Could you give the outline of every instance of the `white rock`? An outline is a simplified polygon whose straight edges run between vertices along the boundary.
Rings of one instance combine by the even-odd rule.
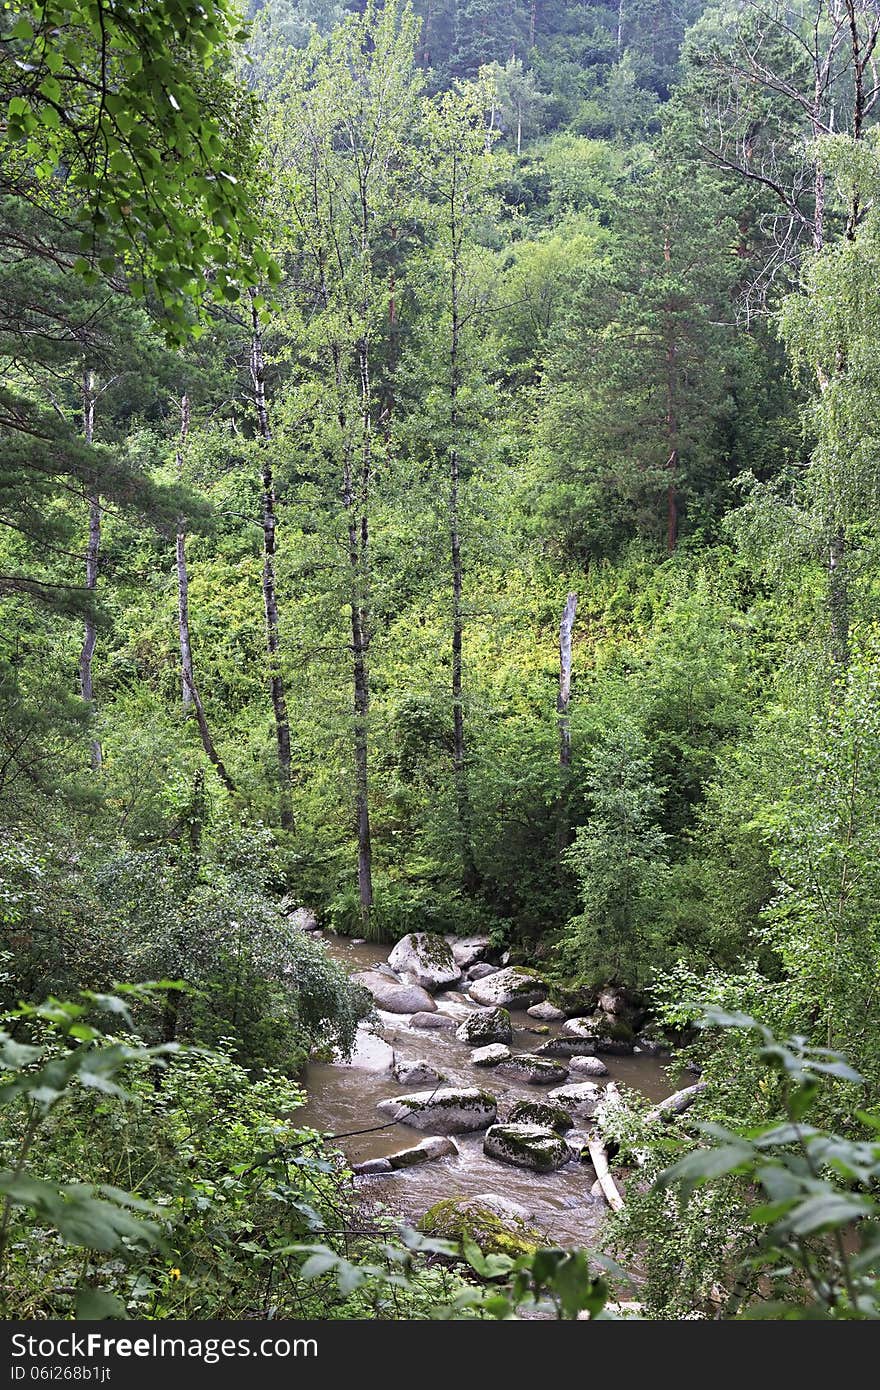
[[[561,1035],[585,1039],[594,1039],[597,1035],[597,1022],[591,1018],[576,1017],[566,1020],[561,1029]]]
[[[562,1086],[548,1093],[551,1100],[555,1100],[565,1106],[575,1119],[588,1119],[593,1117],[602,1098],[602,1090],[593,1082],[581,1082]]]
[[[388,1098],[378,1103],[377,1108],[391,1119],[398,1120],[412,1127],[441,1134],[452,1134],[482,1129],[494,1122],[497,1112],[495,1097],[477,1087],[448,1087],[413,1093],[405,1096]]]
[[[444,1157],[458,1155],[458,1147],[451,1138],[437,1135],[428,1137],[414,1146],[400,1151],[389,1156],[390,1167],[394,1170],[401,1170]]]
[[[608,1076],[608,1067],[596,1056],[575,1056],[570,1059],[568,1064],[570,1076],[576,1079],[582,1076]]]
[[[417,1029],[443,1029],[454,1030],[456,1026],[455,1019],[448,1015],[440,1012],[419,1011],[413,1014],[410,1020],[411,1027]]]
[[[300,931],[312,932],[319,930],[319,925],[316,915],[312,909],[304,907],[297,907],[288,913],[287,919],[291,926]]]
[[[360,1024],[357,1030],[355,1045],[350,1057],[346,1058],[337,1053],[335,1059],[338,1065],[351,1067],[356,1069],[374,1073],[390,1072],[394,1065],[395,1057],[393,1048],[366,1025]]]
[[[445,939],[451,948],[455,962],[463,970],[482,960],[491,943],[488,936],[475,936],[460,938],[448,936]]]
[[[537,977],[526,974],[512,967],[470,983],[469,990],[471,997],[477,1002],[484,1005],[525,1008],[541,1001],[547,994],[547,985]]]
[[[415,1061],[400,1061],[394,1066],[393,1071],[395,1078],[400,1084],[414,1086],[433,1085],[445,1082],[447,1078],[426,1061],[417,1060]]]
[[[413,1014],[419,1011],[430,1012],[435,1010],[436,1006],[431,996],[418,985],[401,983],[376,972],[369,971],[355,974],[352,978],[370,991],[376,1004],[387,1012],[402,1014]]]
[[[527,1010],[528,1015],[541,1021],[554,1021],[564,1019],[565,1016],[564,1011],[546,1001],[534,1005],[530,1006]]]
[[[395,946],[389,955],[388,962],[393,969],[411,974],[419,986],[431,991],[435,991],[456,983],[461,977],[461,969],[456,963],[449,945],[441,936],[433,933],[419,932],[406,934]]]
[[[525,1053],[512,1056],[499,1065],[499,1070],[503,1073],[526,1081],[531,1084],[540,1085],[548,1085],[564,1081],[567,1075],[567,1068],[552,1059]]]
[[[387,1158],[376,1158],[354,1164],[352,1168],[352,1172],[357,1175],[367,1175],[392,1172],[392,1166],[390,1162]]]
[[[471,1051],[470,1060],[472,1065],[482,1067],[493,1067],[505,1061],[511,1057],[510,1048],[502,1044],[492,1044]]]
[[[499,973],[500,967],[486,963],[480,963],[471,967],[467,972],[467,979],[470,981],[475,981],[493,974]]]

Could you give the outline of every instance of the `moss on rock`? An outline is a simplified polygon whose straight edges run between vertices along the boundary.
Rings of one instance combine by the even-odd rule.
[[[469,1241],[478,1245],[484,1253],[504,1254],[514,1258],[533,1253],[542,1241],[540,1233],[514,1216],[502,1217],[499,1213],[475,1200],[452,1196],[435,1203],[418,1222],[419,1229],[426,1235],[458,1242]]]

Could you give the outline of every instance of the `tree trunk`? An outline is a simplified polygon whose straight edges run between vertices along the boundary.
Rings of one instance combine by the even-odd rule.
[[[463,575],[460,527],[460,427],[459,394],[461,382],[460,250],[461,240],[457,201],[458,166],[454,159],[452,175],[452,194],[450,204],[451,274],[450,290],[451,308],[450,365],[450,488],[449,531],[452,577],[452,651],[453,772],[464,887],[472,892],[480,883],[473,850],[472,816],[468,782],[463,700]]]
[[[101,533],[101,509],[99,496],[96,490],[89,495],[89,529],[86,556],[86,589],[93,593],[96,589],[98,574]],[[83,642],[80,655],[79,670],[80,697],[89,705],[93,718],[94,714],[92,667],[97,635],[96,624],[89,616],[85,621]],[[82,379],[82,398],[83,432],[86,443],[91,445],[94,437],[95,403],[96,399],[94,372],[84,367]],[[90,743],[90,760],[93,771],[99,771],[102,764],[102,752],[99,740],[93,737]]]
[[[560,750],[560,765],[563,770],[570,768],[571,758],[571,750],[569,716],[572,660],[572,635],[578,599],[577,593],[570,592],[567,597],[562,617],[560,632],[560,666],[559,689],[557,700],[557,711],[559,718]]]
[[[368,929],[373,900],[371,831],[369,811],[369,758],[368,725],[370,702],[368,659],[369,635],[368,581],[369,573],[369,529],[368,502],[372,455],[369,349],[367,339],[362,336],[357,346],[361,404],[361,470],[359,498],[354,495],[353,462],[351,450],[346,448],[344,467],[344,502],[348,512],[349,557],[352,583],[350,613],[353,664],[354,714],[355,807],[358,851],[358,893],[361,919],[364,930]]]
[[[181,667],[182,702],[185,711],[190,708],[193,698],[192,691],[194,683],[188,604],[188,579],[185,548],[186,532],[185,519],[181,516],[178,521],[176,541],[176,558],[178,589],[178,620]],[[182,481],[183,459],[189,424],[189,404],[187,394],[182,394],[180,406],[180,428],[179,445],[176,458],[178,481]]]
[[[285,689],[280,660],[280,638],[275,566],[276,546],[276,500],[270,446],[272,440],[265,389],[265,368],[262,335],[256,303],[256,290],[250,290],[252,326],[250,365],[254,400],[260,436],[263,444],[261,470],[261,523],[264,537],[262,582],[271,696],[274,714],[280,786],[280,824],[289,830],[293,824],[291,797],[291,741]]]
[[[677,491],[679,458],[678,441],[678,423],[675,405],[677,356],[671,306],[666,306],[668,315],[666,357],[666,430],[668,454],[667,463],[667,511],[666,524],[668,553],[672,554],[676,549],[678,533],[678,514]],[[671,245],[667,232],[664,243],[664,261],[668,266],[671,260]]]
[[[829,547],[829,577],[828,600],[831,630],[831,650],[833,659],[839,671],[844,672],[848,669],[850,652],[849,631],[849,591],[846,558],[846,535],[842,524],[832,535]]]

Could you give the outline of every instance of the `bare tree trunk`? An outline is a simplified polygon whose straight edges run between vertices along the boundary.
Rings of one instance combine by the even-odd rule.
[[[559,689],[557,700],[557,711],[559,718],[560,748],[560,765],[562,769],[569,769],[571,762],[571,747],[569,717],[572,663],[572,634],[578,600],[578,595],[571,591],[567,597],[563,612],[560,630],[560,666]]]
[[[94,491],[89,497],[89,530],[86,554],[86,589],[92,593],[96,590],[98,574],[101,533],[101,508],[99,495]],[[79,667],[80,696],[90,707],[93,718],[94,713],[92,665],[97,635],[96,624],[90,616],[85,621],[83,645],[81,649]],[[91,445],[94,437],[95,403],[96,399],[94,371],[84,367],[82,379],[82,398],[83,432],[86,443]],[[90,744],[90,757],[92,769],[98,772],[102,765],[102,752],[99,740],[93,737]]]
[[[194,710],[201,739],[205,752],[227,790],[231,793],[235,792],[236,788],[233,780],[229,774],[217,750],[212,738],[202,702],[190,671],[184,670],[184,680],[188,687],[191,697],[191,706]]]
[[[281,669],[279,616],[277,599],[275,562],[276,550],[276,498],[270,448],[272,437],[269,421],[265,387],[265,366],[262,335],[256,303],[256,290],[250,290],[252,326],[250,366],[259,433],[263,442],[261,472],[261,521],[264,539],[263,592],[267,647],[279,769],[280,791],[280,822],[283,828],[291,828],[293,824],[291,797],[291,740],[285,688]]]
[[[192,689],[194,684],[188,601],[188,578],[185,547],[186,535],[185,519],[181,516],[178,522],[176,541],[176,560],[178,587],[178,621],[181,668],[182,703],[185,711],[189,709],[193,701]],[[189,403],[187,395],[183,393],[180,404],[180,427],[179,444],[176,458],[178,481],[182,480],[183,460],[189,425]]]
[[[460,273],[461,232],[457,198],[458,165],[454,158],[450,207],[451,269],[450,297],[451,301],[450,374],[449,384],[451,429],[449,532],[452,575],[452,651],[453,771],[462,863],[463,884],[471,892],[478,886],[479,877],[474,856],[471,807],[468,782],[463,700],[463,575],[460,527],[460,426],[459,395],[461,383],[461,354]]]

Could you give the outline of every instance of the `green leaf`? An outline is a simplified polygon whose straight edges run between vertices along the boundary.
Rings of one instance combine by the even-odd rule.
[[[114,1319],[127,1320],[129,1316],[124,1303],[117,1296],[105,1291],[86,1286],[78,1290],[76,1300],[76,1319],[81,1320],[89,1320],[98,1321]]]

